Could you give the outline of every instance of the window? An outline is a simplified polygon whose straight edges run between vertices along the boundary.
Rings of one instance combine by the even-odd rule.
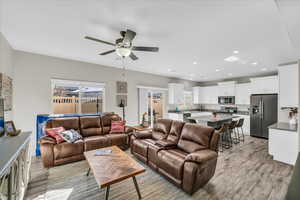
[[[105,84],[101,83],[74,81],[66,80],[52,79],[52,102],[53,114],[57,114],[88,113],[95,113],[104,112],[105,87]]]

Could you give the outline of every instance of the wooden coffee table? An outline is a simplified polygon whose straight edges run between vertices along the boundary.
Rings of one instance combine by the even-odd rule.
[[[142,165],[137,162],[126,153],[116,146],[104,148],[101,149],[111,149],[112,153],[108,155],[95,156],[96,150],[84,152],[84,155],[90,167],[88,171],[87,177],[92,169],[95,178],[100,188],[106,188],[106,200],[109,196],[110,185],[117,183],[129,178],[132,178],[139,198],[141,199],[141,195],[139,189],[135,176],[142,173],[146,171],[146,170]]]

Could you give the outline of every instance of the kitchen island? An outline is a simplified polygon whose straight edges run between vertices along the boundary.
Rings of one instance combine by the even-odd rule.
[[[208,126],[216,128],[222,126],[222,124],[226,123],[230,123],[234,118],[239,118],[236,116],[225,114],[221,114],[223,115],[217,115],[216,117],[212,115],[204,116],[194,117],[190,117],[187,119],[192,119],[196,121],[197,123],[197,124],[201,125]]]

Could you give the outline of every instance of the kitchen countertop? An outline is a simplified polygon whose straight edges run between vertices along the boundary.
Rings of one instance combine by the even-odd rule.
[[[0,165],[0,177],[4,174],[8,167],[10,167],[17,155],[21,150],[25,144],[27,144],[30,140],[31,132],[23,132],[25,133],[21,133],[17,136],[4,136],[0,138],[0,150],[1,154]]]
[[[271,125],[267,128],[274,129],[289,131],[295,131],[293,132],[297,131],[297,125],[290,125],[289,123],[283,122],[278,122],[276,123]]]
[[[193,109],[195,110],[180,110],[182,111],[169,110],[168,113],[176,113],[180,114],[185,113],[192,113],[207,112],[215,112],[220,113],[231,114],[246,115],[250,115],[249,112],[250,111],[239,111],[239,110],[235,113],[224,112],[221,110],[204,109],[201,110]]]
[[[213,122],[211,123],[224,121],[231,120],[234,118],[238,118],[237,117],[229,115],[219,115],[219,116],[217,115],[216,117],[212,116],[207,116],[191,117],[187,118],[189,119],[193,119],[197,121],[211,122]]]

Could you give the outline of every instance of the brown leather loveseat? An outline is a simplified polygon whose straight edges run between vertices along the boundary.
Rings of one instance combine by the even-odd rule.
[[[131,137],[131,150],[132,154],[149,165],[149,166],[165,176],[174,183],[188,193],[192,194],[207,183],[213,176],[215,172],[218,156],[217,152],[219,137],[219,133],[212,128],[198,125],[164,119],[162,119],[157,121],[152,131],[136,132]]]
[[[46,122],[45,128],[63,127],[67,130],[73,129],[82,135],[83,139],[72,143],[65,142],[57,144],[56,140],[54,138],[47,136],[42,137],[39,142],[40,142],[41,155],[43,162],[44,167],[49,167],[68,163],[85,159],[82,152],[115,145],[116,145],[123,149],[128,148],[128,133],[133,131],[127,127],[123,133],[118,133],[110,134],[111,126],[111,121],[114,120],[118,121],[122,119],[117,115],[112,113],[108,113],[102,116],[93,116],[73,117],[55,118],[50,121]]]

